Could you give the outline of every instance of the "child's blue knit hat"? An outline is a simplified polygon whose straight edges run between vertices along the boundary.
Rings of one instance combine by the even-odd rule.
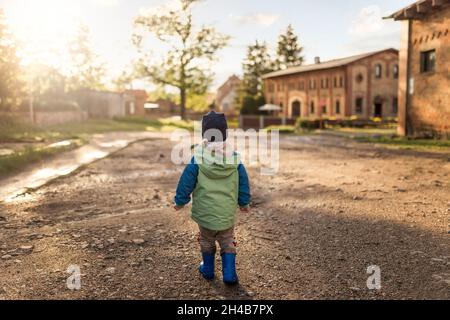
[[[202,122],[202,137],[210,142],[225,142],[227,138],[227,132],[228,126],[226,118],[223,113],[216,113],[215,111],[211,111],[211,112],[204,116]],[[214,131],[207,131],[211,129],[215,129],[221,132],[221,137],[214,133]]]

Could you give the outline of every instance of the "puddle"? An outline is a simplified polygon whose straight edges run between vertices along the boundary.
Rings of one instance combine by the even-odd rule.
[[[104,158],[113,152],[125,147],[130,143],[137,140],[152,137],[149,133],[141,134],[134,134],[120,133],[120,139],[117,138],[119,134],[113,133],[102,135],[95,135],[90,144],[84,146],[80,148],[60,155],[52,160],[48,161],[42,166],[25,171],[8,179],[4,180],[0,186],[0,201],[18,201],[17,196],[25,193],[30,189],[36,189],[52,179],[70,174],[79,167]],[[73,140],[65,140],[47,146],[53,148],[68,146],[74,143]],[[10,149],[0,148],[3,154],[8,154],[15,151]],[[166,173],[158,172],[155,176],[172,173],[170,171]],[[160,132],[154,136],[161,137]]]
[[[49,145],[48,148],[56,148],[65,147],[69,146],[73,144],[73,142],[69,140],[64,140],[66,141],[62,141],[55,143]]]
[[[129,141],[127,140],[114,140],[116,141],[108,142],[104,142],[98,143],[98,147],[99,146],[102,148],[121,148],[126,147],[129,143]]]
[[[13,154],[14,152],[14,150],[8,149],[0,149],[0,156],[8,156]]]

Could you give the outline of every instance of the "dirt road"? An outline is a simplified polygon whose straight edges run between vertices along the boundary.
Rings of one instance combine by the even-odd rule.
[[[249,168],[254,196],[254,210],[249,214],[239,214],[237,233],[239,245],[238,269],[241,283],[238,287],[225,287],[221,282],[219,260],[217,269],[219,276],[214,282],[206,282],[199,277],[197,269],[200,258],[198,250],[196,225],[190,221],[188,209],[176,214],[170,207],[181,168],[170,163],[171,144],[166,140],[155,140],[135,144],[70,176],[57,181],[13,202],[0,204],[0,299],[179,299],[389,299],[450,298],[450,236],[449,232],[450,198],[450,164],[448,156],[434,156],[406,151],[390,151],[331,137],[297,137],[282,139],[280,174],[273,177],[260,176],[258,168]],[[66,287],[67,269],[71,265],[78,265],[81,271],[81,290],[71,291]],[[368,266],[380,266],[382,290],[369,290],[366,285]]]

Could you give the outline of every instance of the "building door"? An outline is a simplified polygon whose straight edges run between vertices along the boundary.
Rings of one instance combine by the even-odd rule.
[[[381,118],[383,115],[383,101],[381,97],[377,96],[374,101],[374,117],[376,117]]]
[[[383,108],[381,107],[383,106],[382,103],[376,103],[374,107],[374,117],[382,118],[381,117],[383,116],[382,111]]]
[[[292,118],[299,118],[301,115],[301,103],[298,101],[294,101],[292,104],[292,113],[291,111]]]

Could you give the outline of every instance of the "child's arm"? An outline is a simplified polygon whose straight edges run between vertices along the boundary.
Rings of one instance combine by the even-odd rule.
[[[179,210],[189,203],[191,200],[191,195],[196,187],[198,174],[198,170],[199,170],[198,166],[195,162],[195,158],[192,158],[191,163],[187,165],[181,177],[176,191],[176,195],[174,200],[176,205],[174,209]]]
[[[243,164],[238,165],[239,181],[239,189],[238,204],[242,211],[244,211],[248,212],[251,199],[250,186],[248,175],[246,170]]]

